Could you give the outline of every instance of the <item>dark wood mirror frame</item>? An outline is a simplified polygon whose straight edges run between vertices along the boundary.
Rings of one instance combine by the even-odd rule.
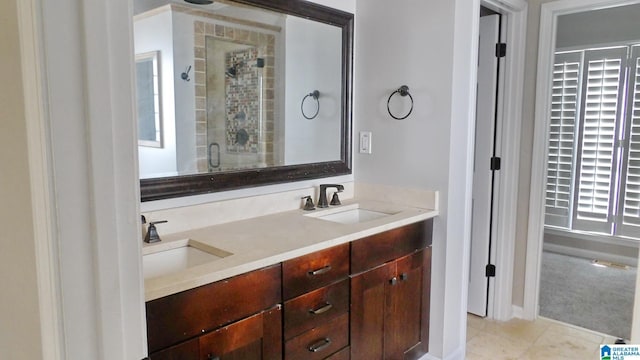
[[[353,54],[353,14],[302,0],[232,0],[237,3],[249,5],[296,16],[336,26],[342,29],[342,98],[341,107],[342,113],[341,126],[342,130],[341,149],[341,160],[325,162],[232,171],[220,173],[205,173],[190,175],[144,179],[140,180],[141,201],[149,201],[231,190],[256,186],[351,174],[351,158],[352,78]]]

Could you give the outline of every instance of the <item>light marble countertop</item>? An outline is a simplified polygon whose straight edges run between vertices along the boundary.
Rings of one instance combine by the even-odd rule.
[[[343,202],[343,205],[312,211],[294,210],[177,233],[162,236],[162,242],[154,244],[143,244],[143,254],[155,252],[159,249],[170,248],[173,244],[190,239],[232,254],[225,257],[166,275],[145,279],[145,300],[149,301],[281,262],[398,227],[435,217],[438,211],[376,201],[351,199]],[[337,223],[317,218],[320,212],[338,212],[353,206],[358,203],[360,208],[386,213],[390,215],[368,221],[352,224]]]

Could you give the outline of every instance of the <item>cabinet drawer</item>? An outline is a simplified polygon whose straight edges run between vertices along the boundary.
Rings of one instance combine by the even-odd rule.
[[[306,360],[317,360],[326,358],[347,346],[349,337],[348,314],[344,314],[322,325],[289,340],[285,344],[285,360],[292,360],[303,359]]]
[[[188,341],[160,351],[153,354],[149,355],[149,360],[194,360],[199,358],[200,356],[198,339],[195,339]]]
[[[303,332],[326,322],[335,317],[348,312],[349,306],[349,285],[348,278],[338,283],[321,288],[285,302],[284,307],[284,334],[286,340]]]
[[[262,312],[231,324],[199,337],[200,353],[199,359],[205,360],[210,359],[276,360],[282,359],[281,343],[282,345],[281,332],[281,308],[277,307],[269,311]]]
[[[411,253],[417,250],[423,249],[431,244],[432,238],[432,229],[433,219],[424,221],[408,225],[354,241],[351,245],[351,273],[356,274],[373,268],[387,262]]]
[[[256,313],[280,303],[281,293],[281,273],[280,264],[254,271],[176,294],[146,302],[148,346],[150,353],[154,352]]]
[[[335,353],[329,357],[324,360],[350,360],[350,349],[351,348],[347,347]]]
[[[290,299],[312,290],[319,288],[337,281],[348,276],[349,272],[349,243],[337,246],[283,262],[283,295],[285,299]]]

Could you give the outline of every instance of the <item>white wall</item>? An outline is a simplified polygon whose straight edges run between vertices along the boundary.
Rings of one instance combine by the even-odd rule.
[[[470,193],[467,180],[473,143],[472,108],[475,108],[475,94],[470,91],[475,80],[470,70],[476,57],[477,45],[473,40],[479,16],[479,2],[441,0],[427,2],[416,0],[394,1],[392,7],[384,0],[365,0],[357,2],[356,37],[356,64],[357,74],[354,91],[355,113],[354,135],[361,131],[372,131],[372,155],[354,153],[356,182],[366,182],[440,191],[441,215],[434,222],[430,353],[439,357],[464,358],[466,311],[466,288],[468,273],[468,223],[464,220],[470,206],[466,202]],[[415,101],[415,107],[410,117],[402,121],[393,120],[387,113],[386,102],[390,93],[403,84],[408,85]]]
[[[141,178],[155,177],[159,174],[175,175],[177,168],[176,130],[176,111],[174,97],[174,72],[173,24],[171,11],[167,10],[154,15],[140,18],[134,22],[134,33],[135,53],[139,54],[154,51],[160,51],[160,73],[162,104],[162,135],[163,147],[159,148],[143,146],[138,146],[138,153]]]
[[[340,160],[341,130],[341,71],[342,59],[341,55],[342,43],[341,28],[287,15],[285,33],[286,62],[285,109],[285,137],[284,144],[286,165],[325,161]],[[310,120],[305,118],[301,112],[301,103],[304,96],[315,90],[320,91],[319,103],[320,109],[316,118]],[[317,103],[311,96],[305,100],[305,115],[309,117],[315,113]]]
[[[173,37],[173,56],[174,70],[171,76],[174,87],[175,115],[177,163],[177,167],[180,174],[197,172],[196,138],[195,83],[196,72],[194,62],[194,16],[176,11],[172,11]],[[190,73],[191,81],[185,81],[181,79],[181,73],[186,70],[188,66],[192,66]]]
[[[0,356],[4,359],[39,359],[43,357],[37,273],[36,249],[33,226],[28,149],[27,144],[27,121],[24,105],[20,49],[17,12],[17,5],[20,0],[0,1],[0,85],[0,157],[0,221],[0,283],[2,287],[0,295]]]

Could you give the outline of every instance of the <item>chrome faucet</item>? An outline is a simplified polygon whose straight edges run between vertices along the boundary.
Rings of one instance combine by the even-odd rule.
[[[335,184],[321,184],[320,187],[320,191],[319,198],[317,203],[317,207],[320,208],[325,208],[329,206],[327,198],[326,189],[329,188],[336,188],[338,192],[340,192],[344,190],[344,186],[343,185]]]

